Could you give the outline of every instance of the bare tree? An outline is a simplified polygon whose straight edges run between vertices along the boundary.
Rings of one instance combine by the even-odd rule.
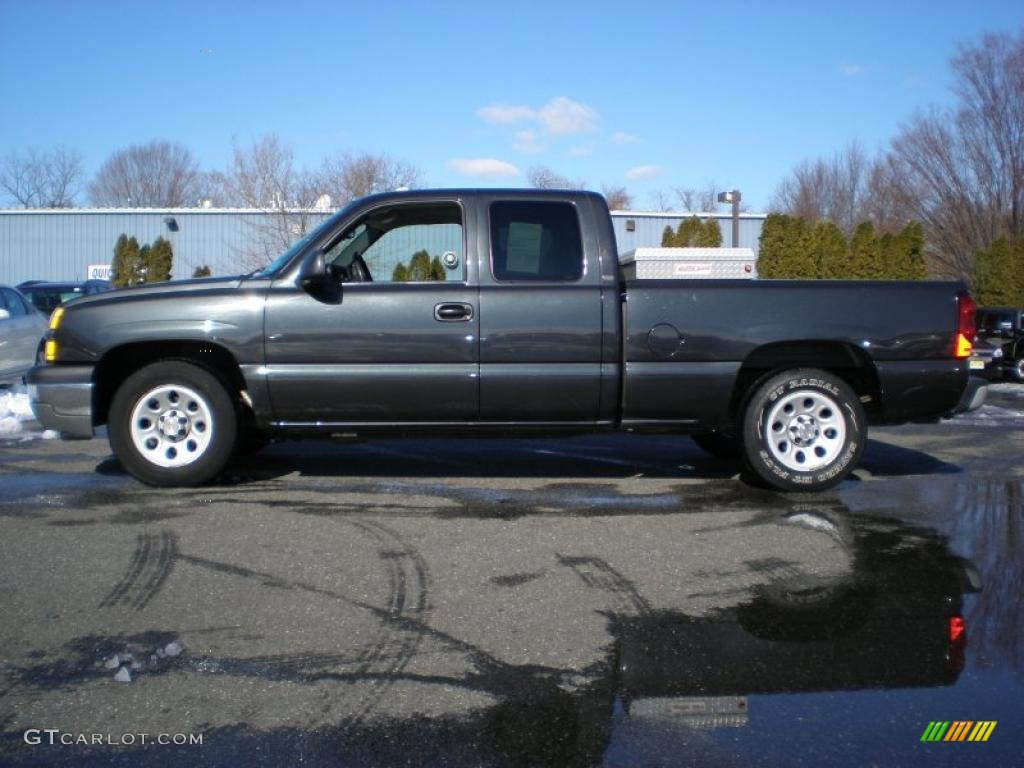
[[[707,183],[700,187],[680,186],[671,187],[667,190],[655,190],[650,197],[654,210],[662,212],[714,212],[720,208],[716,198],[721,187],[712,181]],[[746,206],[742,206],[740,210],[747,210]]]
[[[649,195],[650,204],[653,211],[666,212],[672,211],[675,203],[672,195],[663,189],[653,190]]]
[[[602,193],[606,200],[610,210],[629,210],[633,204],[633,198],[625,187],[619,186],[618,187],[606,185],[602,187]]]
[[[890,159],[892,175],[900,180],[900,203],[925,225],[933,269],[942,275],[969,279],[975,254],[1003,235],[1012,241],[1024,237],[1024,33],[1014,38],[1007,35],[988,35],[975,47],[962,48],[952,63],[956,79],[953,90],[960,100],[957,110],[936,110],[915,116],[892,143]]]
[[[80,192],[84,174],[81,155],[78,151],[64,146],[59,146],[50,152],[43,153],[31,148],[22,153],[10,153],[0,165],[0,188],[15,205],[27,208],[69,208],[75,204],[75,198]]]
[[[531,186],[540,189],[586,189],[587,183],[581,179],[574,180],[556,173],[548,167],[538,165],[529,169],[526,175]]]
[[[843,152],[837,152],[830,158],[822,158],[802,163],[793,170],[792,175],[779,185],[770,205],[771,210],[801,217],[809,221],[829,220],[836,224],[849,239],[859,220],[865,218],[864,212],[867,206],[873,162],[857,142],[851,142]]]
[[[717,195],[719,190],[718,184],[710,182],[699,188],[687,187],[673,187],[672,190],[676,197],[679,210],[687,212],[712,212],[718,209]]]
[[[155,140],[143,145],[133,145],[115,152],[103,163],[89,187],[89,196],[94,205],[102,206],[153,207],[183,207],[197,205],[200,193],[198,183],[200,176],[198,164],[188,149],[182,145],[165,140]]]
[[[340,207],[355,199],[376,193],[403,188],[423,187],[423,178],[420,170],[406,162],[392,158],[385,154],[355,154],[345,152],[324,158],[318,174],[318,185],[331,197],[332,205]]]
[[[218,203],[254,209],[270,215],[253,218],[251,225],[255,229],[253,243],[246,250],[239,253],[239,264],[244,270],[263,266],[287,248],[323,218],[323,212],[318,210],[315,203],[325,192],[315,174],[296,169],[292,150],[273,134],[267,134],[248,147],[234,146],[230,165],[225,172],[217,175]]]

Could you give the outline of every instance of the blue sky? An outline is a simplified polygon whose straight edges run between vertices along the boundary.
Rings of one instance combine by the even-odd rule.
[[[798,161],[838,150],[855,138],[871,151],[883,146],[916,110],[951,103],[949,61],[959,42],[973,43],[984,33],[1024,30],[1024,1],[955,2],[621,2],[301,2],[64,2],[0,0],[0,155],[32,146],[44,149],[63,143],[80,149],[90,175],[111,151],[162,137],[186,144],[207,170],[225,166],[234,141],[245,143],[273,131],[293,148],[299,165],[316,166],[323,155],[341,150],[388,153],[418,166],[431,186],[521,186],[530,167],[541,164],[591,186],[626,185],[638,209],[650,207],[653,192],[675,186],[740,188],[751,210],[763,209],[778,183]]]

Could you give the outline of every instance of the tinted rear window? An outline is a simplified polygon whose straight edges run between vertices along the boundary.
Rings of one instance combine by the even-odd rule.
[[[544,281],[565,282],[579,280],[583,274],[583,253],[577,212],[574,206],[566,202],[500,202],[492,204],[490,212],[492,273],[498,281]]]

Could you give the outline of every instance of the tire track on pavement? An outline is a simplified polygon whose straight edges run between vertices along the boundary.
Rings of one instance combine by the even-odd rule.
[[[99,608],[109,608],[121,605],[131,607],[138,611],[142,611],[161,590],[174,567],[178,552],[177,535],[167,530],[157,534],[138,534],[136,541],[136,547],[125,574],[104,598],[99,603]]]

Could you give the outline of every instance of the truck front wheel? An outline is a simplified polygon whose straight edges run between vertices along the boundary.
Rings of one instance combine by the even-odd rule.
[[[756,476],[776,489],[815,491],[833,486],[849,475],[858,464],[867,437],[863,407],[858,397],[843,379],[829,372],[815,369],[797,369],[778,374],[761,384],[748,400],[744,412],[742,450],[745,466]]]
[[[218,378],[206,369],[183,360],[165,360],[146,366],[128,377],[116,393],[110,407],[108,430],[111,447],[126,470],[140,481],[153,486],[194,486],[207,482],[220,473],[232,455],[237,433],[237,414],[226,389]]]

